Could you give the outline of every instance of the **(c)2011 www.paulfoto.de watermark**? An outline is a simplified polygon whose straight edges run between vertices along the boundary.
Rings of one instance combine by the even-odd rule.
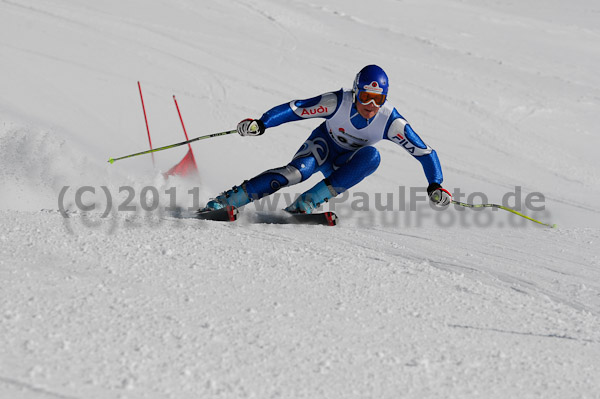
[[[510,214],[497,217],[497,208],[467,208],[456,205],[441,207],[434,205],[428,198],[425,188],[398,186],[397,191],[370,193],[359,191],[346,191],[334,198],[330,199],[324,208],[336,212],[342,221],[346,218],[354,218],[358,225],[376,225],[406,227],[420,227],[430,225],[442,227],[460,226],[465,227],[521,227],[528,226],[527,220]],[[117,195],[106,186],[84,186],[78,187],[64,186],[59,193],[58,207],[65,220],[78,213],[83,227],[96,228],[106,226],[108,221],[108,231],[113,233],[119,226],[128,227],[136,227],[143,223],[159,224],[167,221],[176,222],[182,213],[192,214],[201,207],[199,187],[184,189],[172,187],[161,190],[153,186],[146,186],[138,188],[131,186],[119,186]],[[550,215],[545,206],[545,196],[539,192],[523,193],[521,187],[517,186],[513,190],[502,195],[500,204],[520,212],[525,212],[532,216],[549,219]],[[277,192],[269,196],[255,201],[243,207],[240,211],[273,212],[279,211],[292,203],[299,194]],[[482,204],[488,202],[488,196],[483,192],[463,193],[458,187],[451,191],[454,200],[469,203]],[[69,222],[65,222],[69,231],[74,231]],[[189,204],[184,207],[178,204]]]

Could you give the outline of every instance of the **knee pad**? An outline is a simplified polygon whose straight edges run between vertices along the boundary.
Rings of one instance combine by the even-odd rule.
[[[268,170],[246,182],[246,186],[249,196],[254,200],[258,199],[271,194],[279,190],[280,188],[296,184],[303,180],[301,172],[297,168],[292,165],[288,165],[283,167]]]

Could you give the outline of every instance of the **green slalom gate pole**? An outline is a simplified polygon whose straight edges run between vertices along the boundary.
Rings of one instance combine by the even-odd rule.
[[[189,140],[175,144],[170,145],[145,151],[124,156],[116,158],[111,158],[107,161],[112,164],[116,161],[141,155],[148,154],[180,146],[197,141],[201,140],[230,134],[237,133],[237,130],[226,131],[202,136]]]
[[[502,209],[532,221],[539,224],[549,227],[553,228],[557,228],[557,224],[551,224],[542,222],[527,216],[511,208],[496,204],[473,204],[465,203],[453,200],[452,199],[451,203],[461,206],[471,208],[484,208],[489,207]]]

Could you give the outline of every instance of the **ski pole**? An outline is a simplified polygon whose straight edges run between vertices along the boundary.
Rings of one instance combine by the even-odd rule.
[[[198,137],[193,139],[178,143],[162,147],[149,150],[128,155],[116,158],[111,158],[107,161],[112,164],[116,161],[137,156],[156,152],[176,147],[197,141],[201,140],[229,134],[236,133],[238,130],[229,130],[231,131],[226,131],[207,135]]]
[[[465,203],[453,200],[452,199],[451,203],[461,206],[471,208],[482,208],[489,207],[502,209],[537,223],[546,226],[553,228],[557,228],[557,224],[551,224],[542,222],[527,216],[511,208],[496,204],[473,204]]]

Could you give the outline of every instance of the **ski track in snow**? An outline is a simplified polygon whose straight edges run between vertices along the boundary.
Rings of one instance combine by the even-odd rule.
[[[600,294],[598,176],[596,113],[600,104],[598,6],[592,1],[475,2],[470,0],[382,1],[374,13],[372,4],[334,0],[325,4],[267,0],[238,0],[232,4],[111,0],[85,5],[66,0],[1,0],[0,9],[0,259],[0,398],[481,398],[596,398],[599,392]],[[170,203],[166,190],[175,189],[182,207],[198,201],[185,194],[195,187],[201,201],[266,169],[284,165],[317,123],[308,121],[280,126],[257,138],[222,137],[193,146],[201,173],[195,180],[161,178],[160,173],[182,159],[182,148],[156,153],[154,166],[146,156],[107,165],[108,157],[142,151],[148,144],[135,82],[142,81],[154,147],[183,140],[171,98],[176,93],[191,137],[226,130],[245,117],[256,117],[274,105],[351,85],[352,76],[366,63],[380,63],[390,74],[390,99],[441,158],[447,186],[468,193],[483,192],[494,203],[519,186],[524,194],[544,192],[546,209],[538,218],[560,225],[550,230],[501,211],[464,209],[400,211],[396,195],[393,212],[352,210],[352,196],[336,210],[342,221],[338,227],[258,224],[251,205],[236,223],[173,219],[159,213],[119,212],[130,186],[136,195],[130,206],[141,209],[140,191],[154,186],[163,205]],[[378,171],[351,191],[373,195],[424,185],[420,165],[392,144],[381,143],[382,163]],[[84,197],[97,208],[87,214],[76,209],[73,191],[84,186],[97,190]],[[283,192],[296,194],[314,184],[313,180]]]

